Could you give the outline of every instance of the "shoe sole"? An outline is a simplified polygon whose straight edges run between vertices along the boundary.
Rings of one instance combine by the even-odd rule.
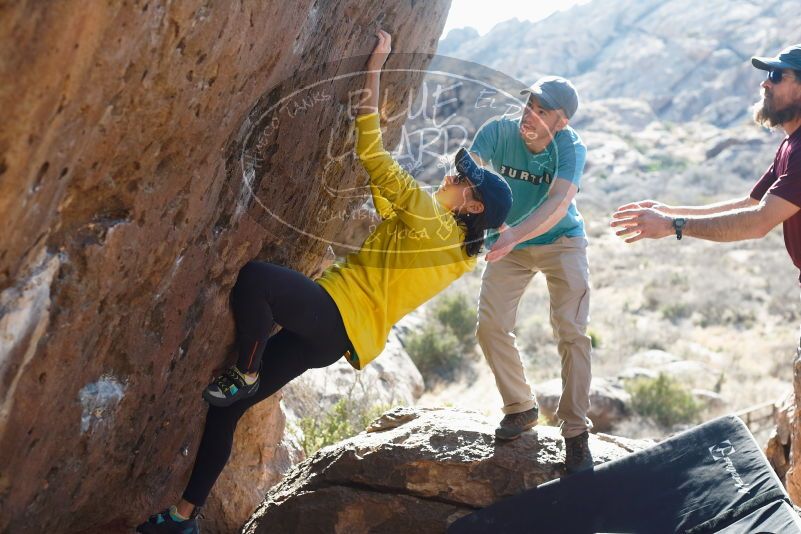
[[[141,534],[150,534],[148,533],[158,532],[158,527],[148,523],[145,523],[140,525],[136,528],[135,532]],[[196,530],[191,531],[200,534],[200,529],[196,526]]]
[[[538,424],[538,419],[529,424],[523,427],[521,431],[509,437],[505,436],[498,436],[498,429],[496,429],[495,434],[496,439],[503,441],[512,441],[519,438],[523,433],[533,428]]]
[[[209,405],[217,407],[227,407],[235,403],[253,396],[258,392],[260,383],[255,386],[253,390],[247,393],[243,393],[233,397],[222,399],[209,395],[206,389],[203,392],[202,397]]]

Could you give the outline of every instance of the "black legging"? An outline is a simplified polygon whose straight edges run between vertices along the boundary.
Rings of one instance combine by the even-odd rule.
[[[280,266],[262,262],[250,262],[241,269],[231,295],[231,303],[234,314],[240,369],[258,369],[263,357],[263,366],[260,372],[260,384],[257,394],[225,408],[210,406],[207,413],[206,423],[191,476],[182,498],[197,506],[202,506],[229,458],[237,423],[247,409],[270,396],[293,379],[309,369],[330,366],[351,347],[340,313],[334,301],[322,287],[302,274]],[[269,338],[274,322],[282,326],[282,331]]]

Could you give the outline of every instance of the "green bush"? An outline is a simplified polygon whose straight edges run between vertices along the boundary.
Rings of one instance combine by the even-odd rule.
[[[626,388],[631,395],[631,405],[633,410],[644,417],[650,418],[656,423],[665,427],[670,427],[676,424],[693,422],[698,419],[701,408],[689,390],[683,386],[676,380],[660,372],[657,378],[635,380],[627,384]]]
[[[423,376],[427,378],[432,374],[446,376],[457,366],[463,355],[461,344],[458,339],[449,328],[445,327],[440,323],[428,323],[421,331],[413,333],[407,337],[405,347],[409,355]]]
[[[434,303],[433,310],[434,317],[445,327],[449,328],[464,348],[473,346],[475,342],[475,332],[477,320],[477,314],[476,303],[471,301],[465,293],[459,292],[451,294],[444,294]]]
[[[590,338],[591,342],[591,347],[594,349],[600,347],[601,343],[601,338],[597,331],[592,329],[588,329],[587,334]]]
[[[477,316],[476,305],[464,292],[443,293],[433,302],[427,315],[428,322],[420,330],[410,333],[404,340],[404,346],[408,353],[428,384],[438,377],[451,377],[462,363],[464,355],[472,352],[475,346],[475,332]]]
[[[312,416],[304,417],[299,420],[296,427],[289,429],[299,441],[307,457],[312,455],[321,448],[338,442],[355,435],[363,430],[375,419],[388,409],[388,406],[380,405],[363,406],[349,398],[343,397],[327,412]]]
[[[676,157],[670,154],[658,154],[655,159],[648,163],[644,169],[648,172],[658,172],[662,171],[679,172],[685,170],[688,164],[686,159]]]
[[[692,313],[691,306],[681,302],[671,302],[661,307],[660,311],[663,318],[675,323],[680,320],[689,317]]]

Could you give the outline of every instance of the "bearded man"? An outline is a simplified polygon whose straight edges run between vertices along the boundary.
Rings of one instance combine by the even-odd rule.
[[[753,57],[752,65],[767,72],[767,78],[761,83],[763,99],[755,106],[754,119],[758,124],[772,128],[780,127],[787,133],[776,153],[773,163],[758,181],[746,197],[700,206],[671,206],[651,199],[621,206],[613,215],[611,226],[621,228],[615,233],[629,243],[646,238],[656,239],[674,235],[679,239],[685,236],[721,242],[761,238],[779,223],[783,223],[786,248],[796,267],[801,268],[801,151],[801,51],[801,43],[784,49],[775,58]]]
[[[767,77],[762,83],[762,100],[755,105],[754,119],[758,124],[772,128],[782,128],[787,135],[778,148],[772,164],[753,187],[748,196],[712,204],[688,207],[669,206],[651,199],[621,206],[613,215],[612,226],[620,229],[615,233],[629,243],[647,238],[656,239],[674,235],[680,240],[684,236],[722,242],[761,238],[782,222],[786,248],[795,266],[801,269],[801,127],[801,43],[785,48],[774,58],[752,57],[752,66],[767,72]]]

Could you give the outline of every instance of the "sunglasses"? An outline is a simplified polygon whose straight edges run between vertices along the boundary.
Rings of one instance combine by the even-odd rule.
[[[782,82],[783,76],[783,71],[780,69],[770,69],[767,73],[767,79],[773,84],[778,84]]]
[[[779,84],[783,80],[786,73],[781,69],[770,69],[767,75],[767,79],[773,84]],[[795,75],[796,79],[801,79],[799,76],[798,71],[792,71]]]

